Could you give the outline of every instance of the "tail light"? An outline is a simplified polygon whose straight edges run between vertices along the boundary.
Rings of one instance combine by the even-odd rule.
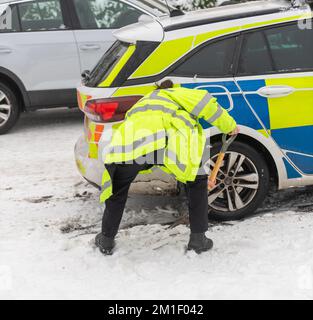
[[[143,97],[141,96],[127,96],[123,97],[100,99],[88,100],[83,110],[87,117],[96,122],[116,122],[124,120],[126,112]]]

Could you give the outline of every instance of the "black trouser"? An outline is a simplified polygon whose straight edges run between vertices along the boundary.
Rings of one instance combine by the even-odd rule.
[[[113,194],[106,202],[106,207],[104,213],[102,225],[102,233],[108,237],[115,237],[118,231],[127,199],[130,186],[140,171],[150,169],[153,165],[145,164],[115,164],[105,165],[111,177],[113,185]],[[208,179],[206,175],[197,176],[196,181],[187,183],[187,196],[189,204],[190,228],[192,233],[202,233],[208,231],[208,200],[207,185]]]

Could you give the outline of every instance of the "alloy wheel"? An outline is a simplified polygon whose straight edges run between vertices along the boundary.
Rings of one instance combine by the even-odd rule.
[[[12,106],[8,98],[3,91],[0,90],[0,127],[5,125],[9,118],[11,113]]]
[[[210,207],[216,210],[226,212],[233,212],[244,208],[250,204],[256,195],[259,187],[259,174],[257,168],[249,158],[241,153],[233,152],[227,152],[220,170],[217,177],[217,182],[215,188],[210,191],[208,198]],[[217,154],[210,161],[210,168],[213,169],[218,156]]]

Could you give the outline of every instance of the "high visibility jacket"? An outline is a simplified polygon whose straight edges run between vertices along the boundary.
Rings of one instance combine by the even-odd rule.
[[[180,182],[194,181],[198,173],[206,141],[206,138],[198,119],[203,119],[217,127],[224,133],[229,133],[236,128],[236,121],[217,103],[217,99],[211,96],[207,91],[182,88],[174,88],[165,90],[157,90],[144,97],[127,112],[125,120],[114,132],[109,151],[104,157],[104,164],[129,162],[159,150],[164,150],[162,167],[165,171],[174,175]],[[101,202],[106,201],[112,194],[112,186],[110,174],[105,170],[103,175],[102,186]]]

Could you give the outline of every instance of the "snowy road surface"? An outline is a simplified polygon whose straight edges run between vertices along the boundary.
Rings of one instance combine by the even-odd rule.
[[[131,196],[122,230],[119,235],[117,252],[111,257],[103,257],[93,246],[94,234],[98,231],[101,212],[97,202],[98,196],[97,191],[87,185],[76,172],[73,156],[73,146],[82,129],[80,113],[75,110],[54,110],[37,112],[23,116],[18,126],[8,135],[0,136],[0,299],[20,298],[63,299],[85,298],[90,299],[120,299],[133,298],[163,299],[172,298],[176,299],[271,298],[313,298],[313,214],[310,207],[300,210],[302,202],[310,202],[313,194],[312,188],[293,190],[279,193],[267,203],[268,211],[243,221],[212,225],[208,234],[216,243],[212,252],[198,256],[192,253],[185,253],[185,245],[188,238],[188,229],[183,225],[170,230],[164,223],[173,220],[175,199],[169,199],[169,207],[166,198],[152,197],[142,205],[143,196]]]

